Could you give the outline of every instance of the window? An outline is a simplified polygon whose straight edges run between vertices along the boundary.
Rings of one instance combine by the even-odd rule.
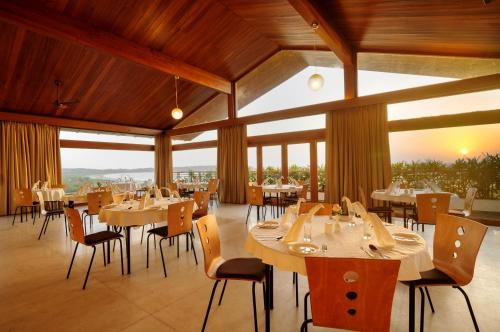
[[[289,144],[287,148],[288,148],[288,177],[306,183],[310,183],[310,143],[304,143],[302,144]]]
[[[147,144],[154,145],[154,137],[113,133],[101,132],[79,131],[67,129],[61,129],[60,134],[60,139],[71,140],[106,142],[121,143],[143,144]]]
[[[247,136],[255,136],[273,134],[291,132],[308,130],[319,129],[325,129],[326,114],[320,114],[319,115],[309,116],[290,119],[247,125]]]
[[[249,147],[248,150],[248,166],[249,178],[249,182],[257,182],[257,148],[255,147]]]
[[[172,152],[173,164],[173,180],[182,179],[189,182],[196,180],[207,181],[212,178],[216,178],[217,164],[217,148],[207,148],[201,149],[175,151]]]
[[[265,146],[262,148],[263,168],[263,182],[268,178],[270,178],[269,184],[275,184],[277,180],[281,177],[281,146]]]
[[[87,149],[61,148],[61,156],[63,183],[65,184],[67,192],[76,192],[84,183],[89,182],[94,186],[99,182],[110,181],[118,181],[131,178],[139,184],[143,184],[147,181],[154,181],[154,152],[144,151],[101,150]]]
[[[326,161],[325,163],[326,157],[326,143],[324,142],[317,142],[317,164],[318,170],[317,168],[318,178],[318,197],[319,201],[324,201],[325,197],[326,174],[325,167]]]
[[[497,210],[498,203],[489,205],[480,200],[496,200],[500,199],[500,148],[500,124],[485,125],[400,132],[390,133],[391,158],[393,165],[393,177],[411,187],[421,187],[423,179],[436,182],[443,190],[455,193],[463,198],[468,187],[473,186],[478,189],[474,206],[474,210],[492,211]],[[459,208],[460,204],[451,208]]]
[[[182,135],[174,136],[172,138],[172,145],[179,144],[192,143],[199,142],[215,140],[217,140],[217,130],[210,130],[212,131],[207,131]]]

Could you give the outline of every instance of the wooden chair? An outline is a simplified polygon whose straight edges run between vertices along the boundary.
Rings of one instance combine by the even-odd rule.
[[[417,215],[413,217],[411,228],[413,231],[413,226],[416,222],[418,231],[418,225],[421,224],[422,226],[422,231],[424,231],[424,224],[430,224],[435,225],[436,223],[437,215],[442,213],[447,214],[449,209],[451,194],[447,193],[428,193],[424,194],[416,194]]]
[[[392,215],[393,211],[391,207],[389,206],[378,206],[370,207],[367,205],[367,201],[365,192],[363,188],[364,187],[359,186],[358,189],[359,196],[359,200],[367,210],[367,212],[371,212],[384,217],[390,223],[392,223]]]
[[[101,207],[113,203],[113,197],[111,191],[99,191],[97,192],[93,192],[87,193],[87,199],[88,205],[87,209],[84,209],[82,213],[82,218],[84,225],[85,229],[85,233],[87,233],[86,225],[85,222],[87,217],[90,217],[91,228],[93,224],[93,216],[99,214]]]
[[[464,208],[461,210],[455,210],[451,209],[449,210],[449,214],[450,214],[463,217],[468,217],[472,214],[472,209],[476,193],[477,193],[477,188],[471,187],[469,188],[468,188],[464,202]]]
[[[64,214],[64,212],[60,205],[61,204],[52,204],[48,205],[44,200],[42,192],[38,191],[37,194],[39,201],[42,216],[45,216],[44,222],[42,225],[38,238],[39,241],[43,233],[45,235],[48,225],[49,221],[55,217],[59,217],[62,214]],[[67,235],[67,223],[66,216],[64,216],[65,228],[66,237]]]
[[[161,237],[159,244],[163,267],[165,278],[167,275],[165,263],[162,246],[162,240],[169,239],[185,234],[186,236],[186,251],[188,251],[188,243],[189,245],[188,237],[191,237],[191,246],[194,256],[196,264],[198,264],[196,254],[193,243],[192,226],[192,218],[194,201],[192,200],[176,203],[168,205],[168,218],[167,216],[168,226],[164,226],[148,230],[147,245],[147,268],[149,268],[149,239],[151,235],[157,235]],[[177,257],[179,257],[179,239],[177,239]]]
[[[79,244],[92,247],[93,251],[90,262],[83,285],[82,289],[85,289],[88,278],[92,265],[96,250],[96,245],[102,244],[104,262],[104,266],[106,266],[106,261],[105,242],[113,240],[118,240],[120,245],[121,265],[121,273],[124,274],[123,261],[122,243],[121,241],[122,235],[111,231],[103,231],[87,235],[84,235],[83,225],[78,210],[70,208],[64,208],[64,213],[67,217],[69,221],[70,235],[71,239],[76,242],[75,248],[67,274],[67,280],[69,278],[74,260]]]
[[[171,192],[176,191],[178,191],[178,187],[176,183],[167,183],[167,187]]]
[[[411,287],[419,289],[421,296],[420,330],[423,332],[425,300],[422,288],[424,288],[428,298],[432,313],[434,313],[434,308],[427,287],[430,286],[450,286],[460,291],[463,295],[465,299],[476,331],[480,331],[470,302],[466,293],[461,287],[470,283],[473,277],[476,259],[481,245],[487,230],[486,226],[472,220],[456,216],[445,214],[439,214],[437,217],[434,237],[433,252],[434,256],[433,261],[435,268],[429,271],[421,272],[421,279],[404,283]]]
[[[305,202],[300,204],[299,213],[300,214],[308,213],[314,206],[318,205],[319,204],[324,206],[318,210],[315,215],[322,216],[328,216],[332,215],[332,213],[333,205],[329,203],[311,202]]]
[[[286,206],[293,204],[296,204],[300,198],[304,198],[302,199],[307,200],[307,195],[309,187],[309,185],[307,184],[302,184],[302,190],[299,192],[294,194],[287,197],[285,197],[284,202]]]
[[[249,205],[247,213],[246,221],[246,225],[248,223],[248,219],[250,215],[252,207],[256,206],[257,210],[257,220],[260,220],[260,209],[262,206],[263,212],[263,217],[265,221],[265,216],[267,212],[267,208],[263,194],[262,187],[260,186],[250,186],[250,184],[247,188],[247,202]],[[264,213],[264,209],[265,207],[265,211]]]
[[[219,200],[218,191],[219,183],[219,179],[210,179],[208,183],[207,191],[210,193],[210,203],[211,207],[213,205],[213,201],[215,201],[217,208],[219,205]]]
[[[14,192],[14,202],[16,206],[13,220],[11,225],[14,225],[18,210],[20,210],[21,224],[23,221],[23,214],[26,213],[26,221],[28,218],[28,209],[31,210],[32,218],[34,224],[35,218],[34,212],[37,206],[33,200],[33,196],[32,192],[30,188],[24,188],[22,189],[16,189]]]
[[[301,327],[301,331],[307,331],[307,324],[311,322],[316,326],[362,331],[390,331],[390,326],[392,303],[400,265],[400,260],[384,260],[345,258],[307,257],[305,259],[310,291],[304,298],[304,321]],[[310,295],[312,319],[307,318],[307,300]]]
[[[193,213],[193,219],[196,220],[207,215],[208,213],[208,206],[210,198],[210,193],[208,192],[199,191],[195,191],[193,195],[194,202],[195,202],[198,208]]]
[[[221,255],[219,231],[215,215],[207,215],[199,220],[196,225],[199,235],[204,255],[204,266],[207,277],[215,281],[211,294],[202,329],[203,332],[206,326],[213,299],[217,286],[220,281],[224,280],[224,284],[218,304],[221,305],[226,285],[228,280],[239,280],[252,282],[252,286],[254,323],[254,328],[257,332],[257,317],[255,295],[255,283],[262,283],[264,296],[264,305],[266,308],[266,298],[265,283],[264,283],[266,268],[260,259],[254,258],[236,258],[225,260]]]

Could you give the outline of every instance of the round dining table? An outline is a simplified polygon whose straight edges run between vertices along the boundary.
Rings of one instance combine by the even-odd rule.
[[[390,249],[380,249],[374,234],[369,240],[363,238],[364,232],[363,222],[358,218],[354,217],[354,225],[347,222],[339,222],[340,228],[339,232],[325,233],[325,224],[333,221],[327,216],[315,216],[312,222],[311,243],[316,245],[320,249],[310,256],[379,259],[396,259],[401,261],[398,277],[398,281],[407,281],[421,279],[420,272],[431,270],[434,266],[425,241],[421,236],[403,227],[393,224],[385,224],[386,228],[390,233],[399,235],[395,246]],[[245,245],[245,250],[253,256],[260,259],[266,264],[283,271],[296,272],[302,275],[307,276],[304,255],[293,252],[290,247],[294,243],[287,243],[283,241],[289,228],[281,225],[275,229],[261,228],[258,224],[249,231]],[[410,287],[410,310],[409,324],[414,326],[414,303],[415,289]],[[271,310],[273,301],[272,271],[269,282],[269,301]],[[369,249],[369,244],[376,245],[379,249],[376,253]],[[303,230],[298,238],[301,243],[303,236]]]
[[[275,195],[276,193],[276,201],[277,217],[279,217],[280,213],[280,207],[282,207],[281,196],[282,193],[288,194],[291,193],[297,193],[301,191],[303,187],[301,186],[292,185],[288,184],[283,184],[281,185],[275,184],[273,185],[262,185],[262,190],[265,196],[266,192],[267,193],[272,197],[274,193]]]
[[[120,204],[112,204],[102,207],[99,213],[99,223],[107,223],[108,229],[110,226],[123,227],[125,231],[125,242],[127,262],[127,274],[131,274],[130,240],[131,227],[142,226],[148,224],[164,222],[168,222],[168,206],[188,199],[169,198],[153,199],[149,200],[152,204],[141,209],[139,209],[139,201],[134,200],[124,202]],[[196,202],[193,207],[193,211],[197,209]]]

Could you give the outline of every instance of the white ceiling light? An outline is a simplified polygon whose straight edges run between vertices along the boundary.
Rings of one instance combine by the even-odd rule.
[[[311,90],[316,91],[320,90],[323,87],[324,83],[324,78],[319,74],[315,72],[314,74],[309,77],[308,81],[308,85]],[[319,27],[318,23],[314,22],[313,21],[312,26],[313,32],[316,33]],[[314,40],[314,51],[316,51],[316,43]],[[314,60],[315,55],[314,53],[313,58]]]
[[[180,78],[177,76],[174,77],[175,85],[175,96],[176,106],[173,110],[172,108],[171,114],[172,118],[176,119],[177,120],[181,119],[183,117],[183,113],[182,109],[179,108],[178,103],[177,81]]]

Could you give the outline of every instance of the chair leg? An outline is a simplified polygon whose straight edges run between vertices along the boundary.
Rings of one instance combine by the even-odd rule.
[[[96,250],[96,248],[97,247],[93,246],[93,252],[89,266],[82,289],[84,290],[86,287],[86,285],[88,278],[92,265]]]
[[[122,275],[124,275],[124,271],[123,258],[123,254],[122,243],[120,238],[118,238],[119,243],[120,247],[121,265],[121,271]]]
[[[424,327],[425,309],[425,297],[424,292],[422,289],[422,287],[419,287],[420,294],[421,299],[420,318],[420,332],[422,332],[424,331]]]
[[[48,217],[50,216],[46,215],[44,222],[42,225],[42,227],[39,234],[38,240],[40,240],[42,234],[44,230],[45,228],[46,230],[46,224],[48,224]]]
[[[252,295],[253,305],[254,323],[254,328],[255,332],[259,331],[258,330],[257,314],[256,309],[256,305],[255,288],[255,282],[253,282],[252,285]]]
[[[247,225],[248,223],[249,216],[251,212],[251,209],[252,205],[249,205],[247,213],[246,222]]]
[[[193,235],[190,233],[187,234],[190,236],[191,240],[191,246],[195,260],[197,266],[198,264],[197,258],[194,246]]]
[[[142,245],[143,241],[144,232],[145,226],[144,224],[142,227],[141,240],[140,244]]]
[[[432,313],[435,313],[434,307],[431,299],[430,294],[427,287],[426,286],[424,287],[427,298],[429,302]]]
[[[295,289],[296,303],[296,307],[300,306],[299,305],[299,298],[298,281],[298,273],[295,273]]]
[[[466,293],[460,286],[451,286],[454,288],[459,290],[463,295],[466,301],[475,329],[476,332],[479,332],[479,329],[478,324],[475,317],[472,306],[467,294]]]
[[[222,302],[222,301],[225,291],[227,283],[227,279],[226,281],[225,279],[222,291],[220,297],[218,304],[220,306]]]
[[[68,234],[68,228],[66,216],[64,216],[65,231],[65,235],[67,238]]]
[[[147,263],[146,267],[149,268],[149,239],[151,235],[151,232],[147,237],[147,246],[146,244],[147,248]]]
[[[216,280],[212,289],[211,295],[206,313],[201,331],[204,332],[208,318],[212,303],[213,299],[217,286],[220,281],[221,280]]]
[[[312,319],[308,319],[308,298],[310,295],[309,291],[304,297],[304,319],[303,323],[301,327],[301,331],[306,332],[307,332],[308,329],[307,324],[310,322],[312,322]]]
[[[186,235],[186,252],[189,251],[189,236],[187,232]]]
[[[74,260],[77,250],[79,244],[80,243],[76,242],[75,250],[74,251],[71,261],[67,274],[67,277],[66,277],[68,280],[72,269],[72,267]]]
[[[106,255],[105,244],[103,241],[102,245],[103,253],[103,257],[104,265],[106,268]]]
[[[162,247],[162,241],[166,238],[162,238],[159,243],[160,250],[162,261],[164,272],[164,276],[167,277],[166,267],[165,264],[163,252]]]
[[[16,207],[13,220],[12,223],[12,227],[14,224],[15,220],[17,213],[17,212],[19,208],[20,207]]]
[[[180,241],[179,236],[176,236],[177,248],[177,258],[179,258],[179,245]]]
[[[265,282],[263,282],[262,285],[263,295],[264,309],[267,309],[266,289]]]

